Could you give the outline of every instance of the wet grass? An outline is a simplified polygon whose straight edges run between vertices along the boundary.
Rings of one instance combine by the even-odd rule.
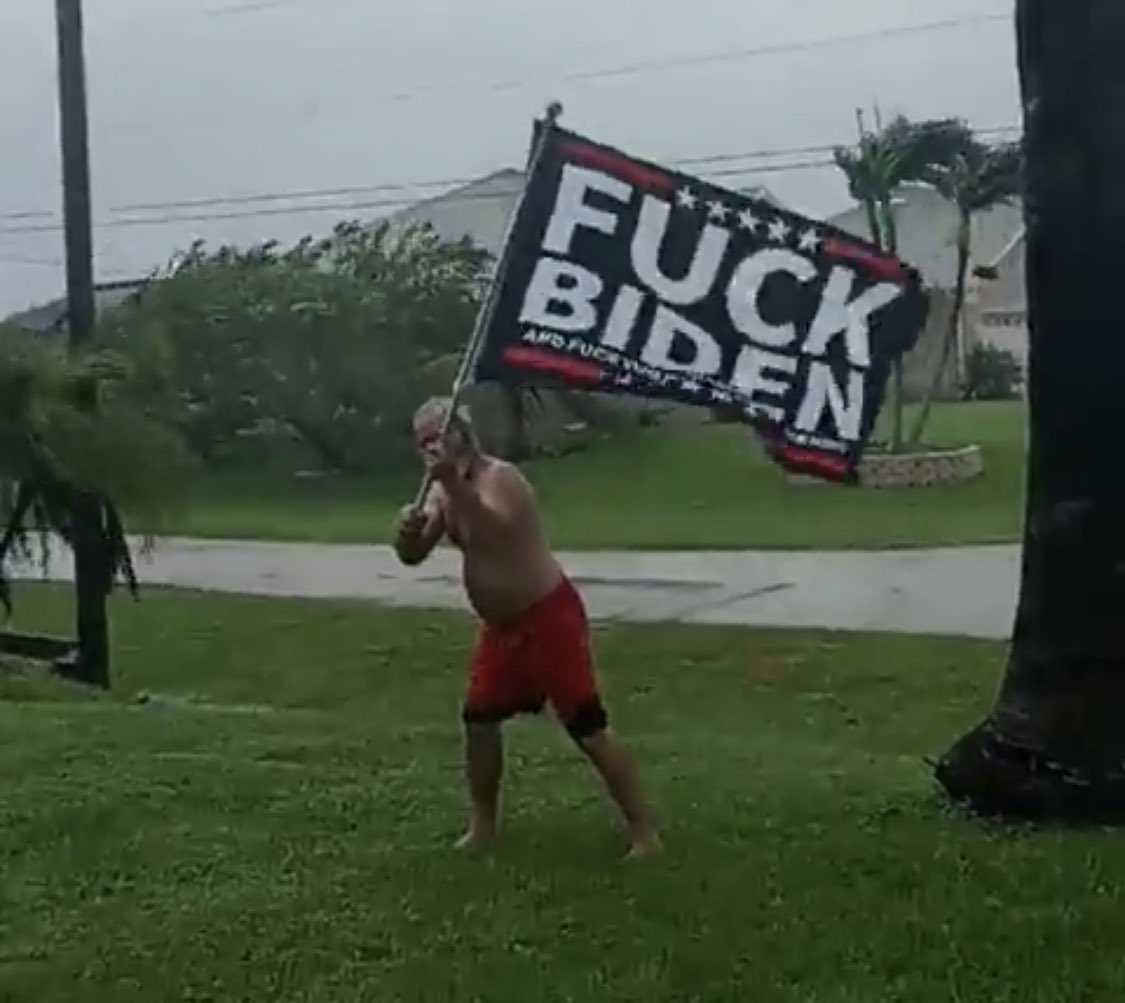
[[[951,486],[876,491],[834,486],[793,486],[762,452],[746,428],[714,425],[656,428],[602,441],[577,454],[529,463],[525,469],[539,492],[555,544],[570,549],[898,548],[1007,542],[1018,539],[1022,516],[1024,452],[1024,410],[1020,404],[947,404],[935,410],[930,436],[935,445],[980,444],[985,454],[985,474],[971,483]],[[301,540],[330,543],[387,542],[398,507],[414,497],[418,482],[412,471],[383,481],[340,478],[303,479],[245,471],[205,477],[170,532],[201,537]]]
[[[81,1003],[190,1000],[355,1001],[762,1001],[1043,1003],[1114,998],[1125,977],[1121,952],[1125,850],[1118,837],[1100,833],[1008,833],[981,828],[950,813],[935,795],[924,757],[939,752],[989,705],[1001,659],[996,646],[977,642],[659,625],[602,627],[596,640],[612,715],[637,752],[667,831],[668,856],[641,867],[623,865],[611,814],[577,755],[549,722],[523,721],[510,730],[506,837],[492,860],[465,859],[449,850],[463,813],[456,712],[472,627],[462,616],[335,603],[301,603],[152,592],[139,604],[115,602],[116,690],[98,698],[32,674],[0,674],[0,1000]],[[63,622],[69,598],[54,589],[30,585],[18,591],[20,627],[48,629]]]

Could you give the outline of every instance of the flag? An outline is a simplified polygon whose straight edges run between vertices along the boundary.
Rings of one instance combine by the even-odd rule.
[[[926,320],[928,300],[916,271],[866,241],[769,203],[636,158],[549,123],[540,123],[536,151],[496,274],[489,314],[481,329],[470,379],[629,395],[727,411],[756,429],[773,458],[788,470],[852,483],[881,405],[893,361],[914,345]]]

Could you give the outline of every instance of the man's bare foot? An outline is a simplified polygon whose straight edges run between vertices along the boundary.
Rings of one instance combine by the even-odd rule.
[[[629,861],[646,859],[660,855],[663,851],[663,843],[658,833],[653,832],[631,837],[630,845],[625,857]]]
[[[481,852],[490,849],[495,842],[495,832],[481,830],[471,827],[455,844],[456,849],[469,852]]]

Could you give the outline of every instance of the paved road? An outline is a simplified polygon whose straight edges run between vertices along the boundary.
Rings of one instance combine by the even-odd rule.
[[[582,588],[593,616],[636,621],[673,620],[703,623],[883,631],[1002,639],[1008,636],[1014,610],[1019,554],[1015,547],[976,547],[944,550],[822,553],[774,552],[605,552],[561,554],[565,565]],[[442,549],[421,569],[402,569],[386,547],[163,539],[139,566],[142,582],[224,592],[314,598],[357,598],[410,606],[461,608],[456,554]],[[60,550],[48,573],[54,580],[70,580],[71,558]],[[37,567],[15,568],[19,577],[37,577]]]

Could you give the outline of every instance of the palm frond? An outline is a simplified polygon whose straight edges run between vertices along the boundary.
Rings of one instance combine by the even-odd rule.
[[[1018,144],[1005,144],[998,146],[990,146],[975,140],[949,161],[930,165],[922,179],[963,212],[971,215],[1011,201],[1018,196],[1022,183],[1022,147]]]
[[[109,557],[107,591],[119,577],[135,591],[136,577],[121,512],[136,513],[156,522],[181,495],[190,466],[183,444],[155,407],[161,384],[144,358],[134,360],[101,346],[81,355],[72,355],[62,346],[0,326],[0,514],[5,525],[0,541],[0,608],[10,609],[11,594],[5,571],[12,557],[28,558],[36,541],[43,560],[49,557],[51,537],[73,544],[72,512],[81,494],[92,494],[99,500],[104,548]],[[97,403],[93,412],[85,405],[92,400]]]

